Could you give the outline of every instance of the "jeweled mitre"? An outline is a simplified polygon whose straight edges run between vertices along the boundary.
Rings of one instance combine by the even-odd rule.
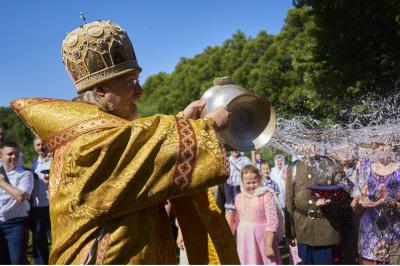
[[[62,56],[63,62],[67,70],[74,82],[78,92],[79,93],[101,83],[126,74],[132,71],[141,71],[136,58],[132,44],[126,32],[118,25],[110,21],[98,21],[86,24],[68,33],[62,44]]]

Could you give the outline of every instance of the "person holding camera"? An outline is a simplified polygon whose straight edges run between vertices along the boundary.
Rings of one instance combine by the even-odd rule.
[[[34,141],[34,148],[39,157],[32,163],[32,170],[34,173],[34,187],[31,198],[30,227],[32,232],[33,252],[35,264],[48,264],[49,254],[48,243],[50,232],[50,221],[49,208],[48,193],[49,175],[51,160],[47,148],[43,143],[41,139],[37,137]]]

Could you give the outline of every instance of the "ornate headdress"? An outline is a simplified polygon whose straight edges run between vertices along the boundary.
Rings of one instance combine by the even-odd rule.
[[[136,58],[132,44],[126,32],[116,24],[110,21],[98,21],[86,24],[68,33],[62,44],[62,56],[63,62],[67,70],[74,82],[78,93],[82,92],[105,81],[124,75],[132,71],[138,70],[141,71]]]

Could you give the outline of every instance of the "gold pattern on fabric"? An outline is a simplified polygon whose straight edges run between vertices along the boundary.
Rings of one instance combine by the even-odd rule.
[[[115,66],[111,67],[107,69],[99,71],[98,73],[94,73],[87,77],[82,78],[76,81],[75,84],[76,87],[78,92],[81,92],[87,89],[91,86],[93,86],[105,81],[109,80],[113,78],[117,78],[126,74],[135,71],[132,69],[138,68],[138,64],[136,60],[134,60]]]
[[[61,100],[46,98],[20,98],[22,99],[18,99],[12,102],[12,105],[13,107],[16,111],[18,113],[23,109],[37,104],[51,102],[56,102],[63,101],[65,100]]]
[[[230,229],[223,215],[213,200],[212,195],[205,190],[185,196],[171,199],[171,203],[177,217],[182,234],[184,239],[188,257],[190,264],[210,264],[214,265],[221,264],[240,264],[236,249],[236,244]]]
[[[207,190],[208,191],[200,191],[196,193],[193,193],[192,198],[196,209],[199,214],[204,225],[207,230],[209,238],[208,244],[209,264],[240,264],[239,258],[238,258],[235,240],[232,235],[230,228],[224,216],[213,199],[211,192]]]
[[[217,252],[214,246],[211,238],[209,234],[207,239],[208,243],[208,255],[209,265],[221,265],[221,263],[218,256]]]
[[[156,223],[156,233],[158,240],[159,244],[157,248],[157,264],[166,264],[166,260],[167,256],[166,252],[167,250],[166,244],[164,240],[166,237],[166,233],[162,224],[158,223],[157,225]],[[157,206],[156,211],[156,219],[158,220],[162,220],[163,212],[165,212],[165,207],[163,203],[162,203]]]
[[[104,112],[97,106],[80,102],[75,102],[60,100],[55,100],[43,98],[25,98],[23,99],[18,99],[12,102],[12,106],[19,115],[26,125],[46,143],[47,143],[49,137],[53,137],[57,136],[60,138],[59,134],[67,129],[71,130],[75,126],[83,121],[100,118],[109,118],[113,121],[121,121],[115,124],[119,125],[128,121]],[[52,139],[52,143],[59,143]],[[109,126],[112,124],[110,121]]]
[[[225,171],[225,175],[228,176],[230,175],[230,165],[227,154],[226,150],[223,144],[223,142],[220,136],[217,132],[216,133],[215,131],[210,134],[215,136],[213,137],[218,140],[216,141],[218,142],[220,151],[222,151],[223,162],[223,166]]]
[[[214,165],[220,167],[226,178],[230,175],[230,167],[229,162],[226,151],[221,140],[219,134],[214,130],[210,130],[214,128],[214,122],[210,119],[201,119],[199,120],[191,120],[191,124],[195,130],[195,133],[197,137],[197,146],[200,154],[205,150],[210,157],[201,159],[207,160],[208,158],[212,158],[220,163]],[[207,130],[203,130],[197,131],[201,122],[202,126]],[[195,164],[200,165],[199,162]]]
[[[208,239],[207,232],[195,207],[191,196],[184,196],[176,198],[170,200],[178,221],[179,225],[185,244],[185,248],[187,253],[189,264],[200,265],[205,264],[209,264],[208,257]]]
[[[52,167],[51,173],[50,175],[51,177],[49,181],[49,185],[48,189],[49,193],[48,195],[50,203],[54,197],[55,194],[59,183],[62,177],[64,161],[65,154],[69,147],[68,145],[63,145],[60,149],[56,150],[53,156],[53,159],[51,167]]]
[[[110,233],[106,233],[100,241],[98,248],[96,259],[96,265],[102,265],[104,260],[105,256],[109,241],[110,241],[111,234]]]
[[[95,265],[103,265],[104,260],[111,235],[110,233],[106,233],[100,240],[98,244],[96,255]],[[96,240],[95,238],[94,238],[83,247],[79,253],[78,258],[78,264],[85,264],[91,250]]]
[[[106,257],[102,264],[157,264],[166,264],[173,265],[177,263],[175,252],[175,246],[168,218],[163,204],[160,204],[114,219],[107,225],[108,231],[112,233],[107,250]]]
[[[92,239],[91,241],[87,243],[84,247],[79,253],[79,260],[78,264],[82,265],[86,263],[85,262],[90,251],[95,241],[95,239]]]
[[[119,118],[111,117],[97,117],[99,118],[90,119],[80,122],[67,128],[62,131],[48,137],[46,144],[50,151],[54,151],[61,146],[70,141],[85,133],[98,129],[105,128],[111,128],[121,126],[127,122]]]
[[[223,164],[223,168],[226,176],[230,176],[230,166],[225,147],[224,146],[220,136],[214,129],[207,134],[202,133],[200,137],[201,142],[202,146],[204,144],[211,153],[215,156],[220,159]],[[213,128],[214,126],[214,121],[211,119],[205,119],[206,123],[209,128]]]
[[[176,118],[176,122],[179,135],[179,151],[175,170],[172,181],[175,185],[174,187],[178,187],[182,191],[189,187],[191,183],[191,178],[193,171],[197,149],[196,135],[193,129],[188,120],[180,118]]]
[[[209,235],[221,263],[229,264],[230,260],[225,257],[232,252],[230,244],[224,252],[220,250],[219,242],[226,238],[229,244],[232,235],[225,221],[215,217],[218,213],[210,207],[205,199],[193,204],[192,194],[225,181],[227,172],[224,166],[226,158],[225,152],[221,147],[213,126],[207,120],[185,120],[190,126],[196,143],[196,151],[193,159],[189,159],[193,165],[190,175],[190,185],[182,191],[182,187],[172,181],[177,167],[179,154],[186,156],[180,146],[181,140],[176,116],[156,115],[151,117],[143,118],[113,126],[84,132],[55,149],[50,179],[50,211],[53,241],[50,259],[50,264],[78,264],[82,256],[78,255],[93,238],[106,221],[108,226],[107,231],[110,235],[104,256],[103,264],[127,264],[131,263],[150,264],[174,264],[176,260],[174,243],[165,211],[158,205],[164,203],[166,199],[173,198],[177,200],[189,198],[188,202],[178,206],[177,210],[186,222],[186,232],[196,232],[194,238],[198,243],[188,244],[193,252],[199,246],[199,251],[194,260],[203,263],[215,260],[208,239]],[[95,106],[77,102],[61,101],[37,103],[21,109],[20,116],[43,140],[87,121],[115,117],[100,110]],[[215,219],[223,224],[214,223]]]

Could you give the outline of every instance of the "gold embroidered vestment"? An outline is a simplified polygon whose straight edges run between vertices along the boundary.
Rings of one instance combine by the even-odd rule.
[[[207,189],[225,180],[229,171],[225,152],[214,130],[210,120],[189,120],[175,116],[158,115],[129,122],[101,111],[98,107],[84,103],[40,98],[14,100],[12,106],[21,118],[49,147],[53,154],[53,162],[50,175],[49,194],[52,229],[52,248],[50,259],[51,264],[176,264],[175,246],[164,207],[165,200],[170,199],[177,216],[184,238],[190,264],[239,264],[234,241],[229,228]]]

